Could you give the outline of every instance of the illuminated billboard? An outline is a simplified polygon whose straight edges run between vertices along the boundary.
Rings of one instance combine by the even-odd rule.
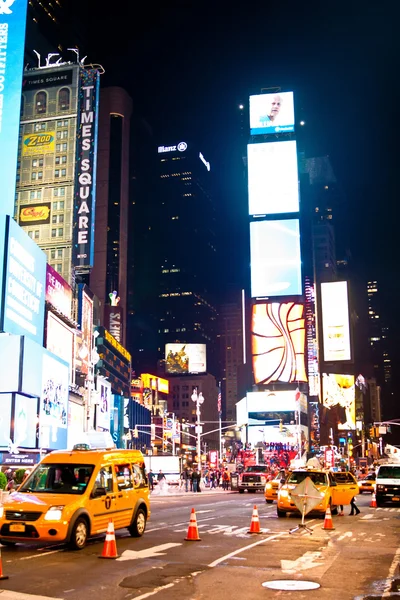
[[[333,374],[329,374],[323,373],[323,405],[330,409],[335,409],[337,413],[338,423],[338,429],[343,430],[356,430],[355,397],[355,379],[353,375]]]
[[[42,372],[42,388],[40,402],[40,414],[39,418],[40,430],[40,448],[63,449],[67,447],[67,431],[68,409],[69,381],[69,368],[67,364],[45,350],[44,349]]]
[[[73,359],[74,337],[73,330],[54,314],[50,311],[48,311],[47,316],[46,339],[46,347],[50,352],[64,360],[69,365],[71,377],[72,377],[72,371],[71,367]]]
[[[21,226],[35,225],[50,224],[51,203],[41,203],[39,204],[35,204],[21,205],[19,209],[19,216],[18,221]]]
[[[45,133],[31,133],[23,136],[22,143],[22,156],[46,155],[55,152],[55,141],[56,135],[55,131],[49,131]]]
[[[269,143],[253,144],[248,145],[248,181],[249,215],[264,215],[299,212],[299,190],[296,141],[282,141]]]
[[[174,343],[172,344],[166,344],[165,350],[166,366],[166,373],[171,374],[189,374],[206,373],[206,344],[184,344]]]
[[[169,381],[165,379],[146,373],[141,373],[141,381],[144,388],[148,388],[153,390],[157,390],[158,392],[168,394],[169,392]]]
[[[299,219],[289,219],[287,220],[265,221],[250,222],[251,283],[251,297],[270,297],[302,295],[300,240]]]
[[[69,318],[71,318],[72,310],[72,289],[69,285],[58,273],[54,268],[47,264],[46,269],[46,301],[63,314]]]
[[[21,97],[26,22],[27,16],[27,0],[10,0],[2,2],[0,8],[0,39],[1,45],[0,68],[0,157],[1,191],[0,212],[13,216],[14,212],[19,132]]]
[[[264,134],[276,134],[290,132],[294,132],[295,128],[294,111],[294,103],[293,92],[281,92],[255,95],[250,96],[250,131],[251,135]]]
[[[17,335],[27,335],[41,346],[43,343],[46,272],[46,255],[39,247],[16,223],[11,217],[7,216],[6,220],[8,224],[5,231],[0,229],[0,247],[5,242],[5,258],[4,262],[5,272],[4,292],[0,295],[0,330]],[[5,304],[1,304],[2,298]]]
[[[266,411],[271,412],[291,412],[300,410],[305,413],[307,412],[307,397],[303,394],[299,395],[297,391],[293,390],[288,390],[270,391],[251,392],[247,392],[247,413],[262,413]]]
[[[103,431],[110,431],[111,405],[111,395],[112,391],[111,384],[107,381],[102,378],[98,376],[96,385],[97,389],[98,397],[98,402],[96,410],[96,429]]]
[[[251,340],[252,344],[252,362],[255,383],[267,384],[271,382],[307,382],[305,366],[305,329],[304,308],[302,304],[296,304],[292,302],[287,303],[279,303],[257,304],[253,305],[252,314]]]
[[[351,361],[350,329],[349,314],[348,291],[347,280],[338,282],[327,282],[321,284],[322,327],[323,331],[323,336],[324,362]]]
[[[94,235],[96,188],[97,145],[98,129],[98,115],[100,74],[96,69],[79,69],[79,87],[76,162],[76,174],[74,196],[72,262],[76,269],[87,270],[93,266],[94,254]]]

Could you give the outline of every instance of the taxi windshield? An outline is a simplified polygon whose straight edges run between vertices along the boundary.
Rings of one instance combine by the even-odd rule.
[[[80,464],[50,463],[39,465],[21,486],[18,491],[23,492],[73,494],[80,495],[84,493],[86,489],[94,469],[94,465]]]
[[[293,472],[288,478],[286,483],[291,484],[298,484],[302,482],[307,476],[311,479],[314,484],[319,485],[327,485],[327,478],[325,473],[319,472],[299,471],[297,472]]]

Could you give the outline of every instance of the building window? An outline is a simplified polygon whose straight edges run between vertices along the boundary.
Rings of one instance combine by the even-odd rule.
[[[34,132],[38,132],[45,131],[46,129],[46,123],[44,122],[34,123]]]
[[[34,181],[43,179],[43,173],[42,171],[38,171],[36,172],[32,172],[31,176],[31,180]]]
[[[56,152],[66,152],[68,147],[68,144],[65,142],[57,144],[56,145]]]
[[[53,196],[56,197],[64,197],[65,195],[65,187],[61,187],[57,188],[54,188],[53,191]],[[62,203],[63,205],[63,202]]]
[[[63,88],[59,91],[58,102],[58,110],[69,110],[70,106],[70,90],[67,88]]]
[[[30,198],[31,200],[36,199],[41,199],[42,195],[42,190],[34,190],[30,191]]]
[[[52,218],[52,223],[63,223],[64,221],[64,215],[62,214],[58,215],[53,215]]]
[[[51,259],[54,260],[57,258],[58,259],[62,259],[63,257],[63,251],[62,249],[59,249],[55,250],[51,250]]]
[[[67,120],[61,120],[57,121],[57,127],[68,127],[69,121]]]
[[[68,137],[68,130],[59,130],[58,132],[57,130],[56,136],[57,140],[67,139]]]
[[[47,93],[43,91],[36,93],[35,100],[35,114],[43,114],[47,112]]]
[[[43,166],[43,158],[36,158],[32,160],[32,168],[44,167]]]
[[[55,178],[66,177],[66,169],[56,169],[54,173]]]
[[[55,265],[55,268],[58,273],[61,273],[62,271],[62,265],[63,264],[59,263]]]
[[[35,230],[34,233],[34,239],[37,240],[39,239],[39,230]]]
[[[20,115],[22,116],[24,115],[25,99],[24,95],[22,95],[21,98],[21,104]]]
[[[66,164],[67,160],[67,156],[65,155],[61,156],[56,156],[55,160],[55,164],[58,165],[62,164]]]

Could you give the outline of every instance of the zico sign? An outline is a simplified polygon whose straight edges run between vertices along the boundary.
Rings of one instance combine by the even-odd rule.
[[[22,226],[35,225],[50,224],[51,203],[42,203],[42,204],[24,205],[20,206],[19,217],[19,224]]]
[[[31,134],[23,136],[22,155],[25,156],[29,156],[37,154],[47,154],[55,151],[55,132],[49,132],[45,134]]]
[[[79,75],[78,125],[77,132],[77,150],[76,154],[77,160],[74,199],[73,251],[72,261],[75,268],[84,270],[93,266],[94,242],[95,202],[95,188],[97,145],[98,115],[99,81],[99,72],[95,70],[87,70],[81,69]]]

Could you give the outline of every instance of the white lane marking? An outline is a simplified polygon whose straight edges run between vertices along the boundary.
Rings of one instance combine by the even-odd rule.
[[[263,539],[232,552],[218,559],[209,564],[208,567],[212,568],[216,566],[222,562],[231,558],[234,556],[263,543],[274,540],[281,537],[285,535],[288,536],[287,532],[280,532],[280,533],[272,535],[264,539]],[[138,600],[137,598],[134,600]]]
[[[396,552],[390,567],[389,570],[388,577],[386,578],[386,582],[385,589],[382,595],[382,599],[385,598],[391,597],[391,587],[395,572],[398,566],[400,558],[400,549],[399,547],[396,551]]]
[[[347,531],[339,537],[338,536],[337,540],[340,541],[348,537],[350,538],[354,535],[353,534],[351,531]]]
[[[180,543],[168,543],[160,545],[151,547],[144,550],[138,551],[127,550],[122,553],[121,556],[116,559],[116,561],[136,560],[138,559],[151,558],[157,556],[163,556],[165,553],[165,551],[171,548],[183,545]]]
[[[35,595],[27,594],[19,592],[15,592],[6,590],[0,590],[0,599],[4,592],[6,600],[63,600],[63,599],[39,595]]]
[[[308,551],[302,556],[295,560],[281,560],[281,569],[283,573],[294,574],[299,571],[301,571],[323,566],[324,562],[324,559],[321,552],[318,551],[314,552]]]
[[[361,520],[366,520],[373,519],[374,516],[373,513],[369,513],[369,514],[362,515],[364,516],[359,519]]]
[[[175,585],[175,581],[174,583],[166,584],[166,585],[155,588],[153,591],[147,593],[140,596],[136,596],[135,599],[136,600],[143,600],[158,593],[158,592],[172,587]]]
[[[18,558],[13,561],[9,560],[5,562],[13,562],[25,560],[28,560],[40,557],[47,556],[51,554],[58,553],[62,551],[62,549],[58,550],[55,550],[53,551],[34,554],[33,555],[24,557]]]
[[[196,511],[196,514],[200,514],[212,512],[215,512],[215,508],[214,510],[210,509],[208,510],[200,510]]]

